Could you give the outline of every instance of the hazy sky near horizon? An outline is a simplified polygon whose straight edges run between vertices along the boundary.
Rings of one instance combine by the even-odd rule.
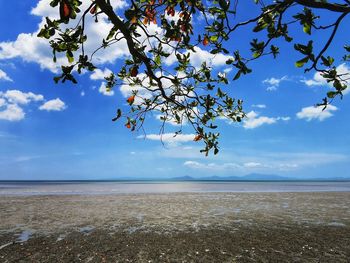
[[[49,7],[49,0],[25,1],[0,1],[0,8],[5,11],[0,18],[0,179],[102,179],[142,177],[157,177],[162,178],[189,175],[194,177],[240,175],[255,173],[275,174],[300,178],[331,177],[349,177],[350,149],[349,95],[345,95],[343,100],[337,100],[323,112],[313,106],[324,97],[329,88],[314,72],[303,75],[303,70],[295,68],[294,63],[299,57],[293,50],[292,44],[282,43],[281,54],[277,60],[265,58],[252,65],[253,73],[229,84],[226,89],[234,98],[242,98],[248,118],[242,124],[232,124],[222,120],[218,121],[221,136],[220,143],[220,154],[206,157],[198,151],[204,146],[199,142],[193,142],[194,135],[190,127],[184,127],[184,135],[173,138],[173,133],[179,128],[169,124],[163,137],[164,146],[160,141],[158,135],[161,124],[156,115],[150,116],[145,127],[147,134],[131,132],[124,127],[124,122],[111,122],[118,107],[127,109],[125,100],[130,92],[130,87],[115,88],[110,94],[104,90],[104,76],[111,71],[117,72],[127,52],[123,44],[98,54],[99,71],[78,76],[78,84],[55,84],[52,79],[58,71],[58,64],[52,63],[52,53],[47,42],[36,37],[45,16],[57,16],[57,10]],[[346,25],[350,22],[347,18],[329,51],[339,62],[348,36]],[[89,31],[94,36],[87,47],[95,47],[101,42],[103,29],[110,28],[109,22],[101,18],[101,23],[90,23]],[[201,47],[197,59],[212,61],[214,71],[226,71],[232,80],[234,72],[217,58],[213,60],[205,48]],[[252,37],[251,32],[242,30],[227,44],[231,46],[244,47]],[[326,40],[327,32],[315,34],[315,46],[319,48]],[[307,43],[308,37],[299,30],[290,33]],[[350,65],[338,63],[338,69],[344,72],[350,72]],[[128,4],[122,0],[112,0],[120,10]],[[333,21],[335,17],[326,15],[325,21]],[[193,23],[201,23],[201,17],[195,17]]]

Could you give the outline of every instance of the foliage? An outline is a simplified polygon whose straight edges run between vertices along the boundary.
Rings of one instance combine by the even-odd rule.
[[[236,22],[239,1],[215,0],[210,1],[188,0],[132,0],[122,15],[116,13],[109,0],[93,0],[88,8],[81,10],[82,2],[78,0],[52,0],[50,4],[53,8],[57,8],[61,18],[53,21],[48,18],[38,36],[49,40],[55,63],[57,53],[65,53],[68,63],[62,66],[62,74],[54,78],[56,82],[69,80],[76,83],[74,72],[80,73],[84,70],[92,71],[97,68],[92,62],[92,58],[95,53],[85,54],[84,45],[88,38],[85,28],[86,16],[93,16],[98,24],[100,16],[107,16],[113,26],[97,50],[111,48],[116,43],[124,40],[127,45],[130,55],[121,69],[107,77],[107,91],[116,85],[127,83],[135,88],[132,95],[126,100],[130,107],[130,112],[122,112],[119,108],[114,119],[125,118],[125,126],[133,131],[142,128],[148,113],[156,111],[160,112],[163,123],[161,130],[163,133],[166,122],[173,121],[180,125],[177,134],[181,133],[183,123],[189,123],[197,133],[195,141],[203,140],[206,144],[202,151],[207,155],[211,149],[216,155],[219,151],[218,142],[219,133],[216,132],[215,118],[226,118],[233,122],[240,122],[245,116],[242,106],[242,101],[230,97],[225,90],[229,81],[225,73],[214,74],[211,67],[205,62],[196,67],[190,62],[198,47],[209,50],[213,54],[224,54],[230,56],[225,63],[235,70],[233,81],[253,71],[248,65],[253,61],[268,55],[278,58],[279,51],[278,43],[282,41],[294,43],[294,49],[301,56],[295,63],[295,67],[304,68],[305,72],[318,71],[328,82],[333,84],[334,90],[329,91],[321,104],[325,107],[337,96],[341,97],[346,85],[348,76],[338,73],[334,65],[335,59],[326,53],[334,38],[341,23],[350,11],[350,0],[339,3],[330,3],[326,1],[306,0],[289,0],[267,1],[254,0],[256,8],[256,16],[241,22]],[[241,51],[227,48],[227,41],[243,26],[254,35],[250,43],[250,52],[243,56]],[[320,30],[328,30],[330,34],[321,50],[315,50],[311,35]],[[307,43],[297,43],[289,33],[291,27],[295,30],[301,30],[311,38]],[[320,17],[314,12],[326,12],[337,17],[331,24],[322,25]],[[162,29],[163,34],[154,34],[148,29],[151,23]],[[174,67],[164,67],[164,61],[173,56],[176,62]],[[350,61],[350,47],[345,44],[343,61]],[[192,20],[194,16],[202,16],[204,22],[193,27]]]

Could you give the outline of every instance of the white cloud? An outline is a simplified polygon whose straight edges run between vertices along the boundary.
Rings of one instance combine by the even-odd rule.
[[[38,16],[55,18],[59,18],[58,12],[58,8],[52,8],[50,5],[51,0],[40,0],[36,6],[31,10],[31,14]],[[127,6],[127,2],[122,0],[114,0],[110,2],[114,9],[119,9]],[[89,6],[90,5],[90,1],[82,1],[82,5],[80,9],[83,10]]]
[[[274,78],[276,77],[269,78],[262,81],[263,84],[267,84],[270,86],[265,90],[269,91],[273,91],[277,90],[277,89],[282,81],[284,81],[288,80],[288,77],[286,76],[284,76],[280,78]]]
[[[13,81],[7,74],[7,73],[0,69],[0,80],[3,80],[12,82]]]
[[[253,168],[260,167],[264,166],[259,162],[246,162],[248,163],[244,163],[243,166],[249,168]]]
[[[33,155],[31,156],[19,156],[13,159],[15,160],[12,161],[17,162],[24,162],[29,161],[40,158],[42,157],[38,155]]]
[[[258,117],[258,113],[254,112],[255,111],[251,111],[247,114],[247,118],[243,121],[243,127],[247,129],[253,129],[261,126],[265,124],[272,124],[276,122],[276,120],[277,119],[264,116],[262,116]]]
[[[149,77],[144,73],[139,73],[136,77],[125,80],[123,84],[120,88],[122,95],[126,98],[133,94],[135,90],[137,93],[137,97],[135,98],[134,105],[138,105],[142,103],[146,99],[150,99],[154,96],[153,91],[155,91],[159,88],[154,83],[150,83]],[[175,87],[171,80],[167,78],[162,78],[161,80],[163,88],[167,94],[171,93]],[[182,90],[183,94],[189,95],[193,95],[191,91]],[[175,96],[176,100],[181,101],[183,100],[183,96]],[[181,79],[183,73],[180,72],[176,75]],[[159,71],[154,74],[159,77],[162,75]],[[135,85],[134,83],[137,78],[136,83],[142,82],[142,85]],[[167,116],[170,118],[172,116]],[[178,89],[178,87],[175,88]]]
[[[301,111],[296,114],[297,118],[300,119],[305,119],[308,121],[310,121],[314,119],[319,119],[317,120],[322,121],[334,115],[331,113],[339,109],[337,107],[329,104],[325,110],[321,110],[323,109],[323,106],[315,107],[316,106],[305,107],[301,109]]]
[[[300,81],[304,83],[304,84],[311,87],[314,86],[324,86],[333,87],[332,84],[333,83],[327,83],[326,79],[323,78],[319,72],[316,72],[313,77],[312,79],[305,79]],[[337,73],[342,75],[344,74],[350,74],[350,67],[349,67],[344,63],[336,67]],[[350,92],[349,81],[345,81],[344,79],[343,84],[347,84],[347,89],[342,93],[345,94],[346,94]],[[349,78],[350,76],[350,75],[349,75],[345,78]]]
[[[52,62],[52,51],[47,40],[37,37],[38,32],[45,23],[45,17],[58,18],[58,8],[51,8],[49,4],[51,0],[40,0],[35,8],[32,9],[31,14],[42,17],[42,19],[38,26],[38,30],[32,33],[20,33],[15,41],[4,42],[0,42],[0,59],[9,59],[19,57],[28,62],[38,63],[41,68],[50,70],[58,73],[60,64],[68,64],[64,54],[58,54],[57,63]],[[94,50],[102,44],[102,40],[106,37],[106,32],[109,32],[112,27],[112,25],[105,16],[100,16],[98,23],[95,23],[93,16],[87,16],[85,22],[86,34],[88,38],[84,46],[86,54],[92,54]],[[93,62],[98,65],[106,63],[114,63],[116,59],[125,58],[129,56],[129,51],[125,40],[121,40],[114,44],[111,48],[101,49],[93,56]],[[226,60],[231,57],[221,54],[214,55],[205,50],[195,47],[196,52],[191,52],[191,62],[193,66],[197,67],[206,60],[208,65],[219,66],[225,65]],[[147,28],[150,35],[156,34],[161,36],[164,32],[160,27],[151,23]],[[112,5],[117,9],[127,6],[127,1],[112,1]],[[145,43],[148,50],[151,44],[143,41],[147,38],[144,32],[140,30],[140,43]],[[177,61],[174,55],[165,60],[166,65],[170,65]],[[90,5],[90,1],[83,1],[81,8],[82,10],[86,8]],[[76,24],[76,21],[71,22]],[[92,74],[93,78],[96,75]]]
[[[22,108],[15,104],[7,104],[4,110],[0,110],[0,120],[17,121],[24,119],[25,115],[25,114]],[[1,108],[1,104],[0,106]]]
[[[31,14],[33,15],[45,17],[55,18],[59,18],[57,10],[57,8],[52,8],[50,5],[51,0],[42,0],[37,3],[36,7],[35,7],[31,10]]]
[[[45,17],[58,18],[58,8],[53,8],[49,6],[50,0],[41,0],[32,11],[31,14],[42,17],[42,19],[38,26],[38,30],[32,33],[22,33],[18,35],[16,41],[0,42],[0,60],[5,59],[10,59],[18,57],[22,58],[25,62],[33,62],[39,64],[42,69],[47,69],[53,72],[58,72],[60,65],[64,65],[68,63],[64,54],[58,54],[57,63],[54,63],[52,59],[52,50],[47,40],[36,37],[40,29],[45,23]],[[95,23],[93,16],[87,16],[85,24],[86,31],[88,38],[84,46],[85,50],[87,54],[92,54],[93,51],[102,44],[102,39],[106,37],[105,34],[112,28],[112,24],[105,17],[101,16],[98,23]],[[111,48],[101,50],[94,55],[93,62],[97,64],[112,63],[118,58],[122,58],[128,55],[128,49],[125,41],[123,40],[117,43]],[[112,1],[112,5],[118,8],[124,7],[127,3],[124,1]],[[83,1],[81,8],[86,8],[90,5],[90,1]],[[72,21],[72,25],[74,28],[76,21]]]
[[[193,141],[196,135],[194,134],[177,134],[177,135],[174,133],[165,133],[161,135],[159,134],[149,134],[144,136],[142,135],[141,135],[136,138],[143,139],[154,140],[161,141],[167,143],[181,143]]]
[[[190,55],[191,65],[197,68],[200,67],[203,62],[206,62],[207,66],[211,67],[214,66],[216,67],[225,66],[228,59],[233,59],[233,57],[231,56],[225,55],[221,53],[216,54],[212,54],[209,52],[198,47],[194,47],[195,52],[191,51],[186,53],[186,54],[190,53]],[[174,53],[171,55],[164,61],[167,66],[174,64],[177,60],[177,59]]]
[[[244,153],[240,152],[236,154],[232,153],[224,159],[235,160],[235,162],[207,162],[205,158],[203,161],[196,161],[189,159],[182,164],[190,169],[206,171],[213,171],[238,175],[244,175],[251,172],[272,173],[293,171],[303,169],[308,169],[311,167],[320,166],[333,163],[342,162],[348,162],[350,156],[334,153],[310,152],[271,152],[264,151],[260,152],[255,152],[255,155],[245,155]]]
[[[288,121],[292,118],[288,117],[279,117],[276,119],[284,121]]]
[[[266,106],[265,104],[253,104],[252,107],[263,109],[267,107]]]
[[[60,99],[58,98],[55,99],[49,100],[39,107],[40,110],[53,111],[61,111],[67,108],[66,107],[65,103]]]
[[[270,86],[266,88],[266,91],[276,91],[277,89],[277,87],[275,86]]]
[[[17,121],[21,120],[25,118],[25,113],[23,107],[28,105],[33,102],[44,101],[44,96],[40,94],[35,94],[31,92],[23,92],[19,90],[8,90],[4,92],[0,92],[0,120]],[[40,110],[45,110],[49,111],[51,110],[58,111],[62,110],[66,108],[64,102],[57,98],[58,99],[48,101],[39,107]]]
[[[105,70],[97,69],[95,69],[93,73],[90,75],[90,79],[93,80],[104,80],[106,76],[107,77],[113,72],[107,68],[103,69]]]
[[[222,163],[224,164],[208,163],[208,164],[200,162],[194,161],[185,161],[183,165],[188,167],[192,169],[212,170],[218,171],[223,170],[230,170],[239,169],[240,167],[241,166],[235,163]]]
[[[7,105],[6,104],[6,100],[0,97],[0,107]],[[0,95],[2,95],[1,92]]]
[[[187,125],[189,121],[188,112],[187,112],[183,110],[179,110],[177,113],[180,118],[180,123],[178,122],[176,117],[172,114],[170,112],[168,115],[160,114],[156,115],[156,119],[160,120],[161,122],[165,122],[164,121],[168,124],[175,126],[182,126]],[[199,111],[197,107],[193,107],[191,112],[195,112],[198,116],[199,115]],[[195,117],[191,113],[192,119]]]
[[[139,73],[135,79],[137,78],[142,81],[142,86],[138,85],[132,85],[132,82],[128,80],[124,81],[123,85],[121,85],[120,90],[123,96],[126,98],[132,95],[133,91],[137,91],[137,95],[138,95],[135,99],[135,100],[134,104],[138,104],[142,102],[142,98],[146,98],[148,99],[152,97],[151,91],[150,90],[152,90],[152,87],[150,84],[149,79],[145,73]],[[168,87],[167,84],[165,86],[163,81],[163,85],[166,89]],[[150,91],[148,90],[143,87],[149,87]],[[156,88],[154,87],[153,87],[154,90]]]
[[[49,69],[54,72],[58,72],[58,66],[52,60],[52,52],[48,43],[43,39],[35,37],[38,32],[33,33],[22,33],[18,35],[16,40],[12,42],[0,42],[0,60],[6,59],[10,59],[20,57],[27,62],[34,62],[39,64],[41,68]],[[61,58],[58,61],[58,63],[63,63],[66,61]]]
[[[305,79],[300,81],[304,83],[308,86],[322,86],[327,85],[327,83],[325,79],[321,76],[319,72],[317,72],[316,74],[315,72],[313,79]]]
[[[104,95],[107,96],[112,96],[114,95],[114,91],[113,90],[107,91],[106,87],[106,83],[104,82],[102,82],[99,88],[99,92]]]
[[[44,99],[43,95],[39,94],[35,94],[31,92],[26,93],[18,90],[7,90],[2,96],[7,99],[10,103],[20,104],[24,104],[24,105],[29,103],[32,101],[41,101]]]
[[[171,125],[176,126],[186,125],[187,124],[187,120],[188,119],[182,118],[182,120],[179,124],[175,117],[171,116],[166,117],[164,115],[158,114],[160,115],[156,115],[156,119],[161,120],[159,121],[164,122],[165,117],[166,119],[165,122]]]
[[[14,121],[18,121],[24,119],[25,115],[25,113],[21,107],[18,104],[26,105],[33,101],[40,101],[44,99],[42,95],[38,95],[31,92],[26,93],[18,90],[8,90],[5,92],[1,92],[0,90],[0,120]]]
[[[299,167],[297,164],[291,163],[276,163],[266,164],[259,162],[253,162],[234,163],[230,162],[224,163],[213,163],[215,162],[207,163],[195,161],[186,161],[182,164],[185,166],[192,169],[201,170],[221,172],[228,171],[233,172],[236,174],[242,174],[252,172],[261,171],[265,171],[265,172],[269,169],[278,170],[283,171],[294,170]]]
[[[280,120],[285,121],[291,120],[290,119],[290,117],[275,117],[259,116],[259,113],[258,113],[254,111],[250,111],[250,112],[246,114],[246,118],[243,121],[243,127],[246,129],[253,129],[261,126],[265,124],[273,124]]]
[[[81,91],[80,95],[83,97],[84,95],[85,97],[85,91]]]
[[[170,15],[169,16],[166,12],[165,17],[168,21],[169,22],[174,21],[175,23],[175,24],[179,21],[181,17],[180,18],[180,13],[179,11],[175,11],[175,12],[174,16]],[[192,22],[192,16],[191,19],[189,22]]]
[[[223,72],[227,74],[230,73],[233,69],[233,67],[228,67],[230,68],[226,68],[222,71],[225,71]]]
[[[67,65],[68,63],[65,54],[57,54],[57,64],[52,61],[52,52],[48,40],[36,37],[39,31],[45,23],[45,17],[49,17],[52,19],[58,18],[58,8],[52,8],[49,4],[52,0],[39,0],[36,6],[31,10],[31,14],[40,17],[42,21],[38,24],[38,28],[35,32],[27,33],[22,33],[18,35],[16,40],[5,42],[0,42],[0,60],[6,60],[14,58],[20,58],[27,62],[37,63],[43,69],[47,69],[55,73],[60,72],[60,65]],[[112,27],[112,23],[106,17],[101,14],[98,23],[94,23],[94,17],[90,15],[86,16],[85,27],[88,38],[84,45],[85,53],[90,55],[102,44],[102,40],[106,38],[106,35]],[[107,63],[114,63],[118,59],[123,59],[130,56],[126,42],[124,39],[114,44],[109,48],[99,50],[93,57],[93,63],[98,66],[102,66]],[[205,50],[195,47],[196,52],[191,52],[191,62],[193,66],[198,67],[202,62],[206,61],[209,66],[224,66],[226,61],[230,57],[222,54],[218,54],[214,55]],[[151,23],[147,28],[148,34],[161,36],[165,32],[159,26]],[[151,42],[143,41],[147,38],[144,32],[140,29],[138,33],[140,33],[139,42],[146,45],[146,52],[153,45],[158,44],[154,38]],[[89,76],[92,80],[102,79],[111,72],[106,68],[103,70],[97,70]],[[113,0],[111,3],[115,9],[120,9],[130,4],[128,1],[120,0]],[[165,64],[170,65],[177,61],[173,51],[172,55],[164,61]],[[104,95],[112,96],[114,92],[106,92],[104,83],[99,90]],[[82,1],[81,11],[85,9],[91,4],[91,1]],[[74,27],[77,21],[72,21],[67,27],[73,26]]]
[[[201,23],[206,19],[210,21],[211,20],[215,20],[216,18],[217,17],[209,13],[207,13],[206,12],[205,17],[201,11],[198,16],[197,14],[197,18],[198,22],[202,22]]]
[[[265,84],[268,84],[274,86],[279,86],[280,82],[287,79],[287,76],[284,76],[280,78],[274,78],[274,77],[263,80],[264,85]]]

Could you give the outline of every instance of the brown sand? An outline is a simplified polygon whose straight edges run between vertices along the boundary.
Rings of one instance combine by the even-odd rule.
[[[62,196],[0,197],[0,262],[350,262],[350,192],[325,193],[201,193],[100,195],[96,196]]]

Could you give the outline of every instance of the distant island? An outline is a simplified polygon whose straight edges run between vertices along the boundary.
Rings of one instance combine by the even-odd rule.
[[[350,178],[348,177],[323,178],[306,178],[304,179],[292,177],[287,177],[278,175],[270,174],[251,173],[244,176],[220,176],[198,177],[192,177],[187,175],[185,176],[174,177],[167,180],[182,181],[298,181],[302,180],[323,181],[333,181],[350,180]]]
[[[210,181],[221,181],[219,180],[227,181],[225,180],[234,181],[238,181],[255,180],[253,181],[260,180],[296,180],[296,178],[287,177],[276,175],[270,174],[266,174],[253,173],[243,176],[228,176],[222,177],[218,176],[200,177],[200,178],[188,176],[189,175],[183,176],[170,178],[170,180],[187,181],[207,180]]]
[[[194,177],[188,175],[175,177],[171,177],[163,178],[154,176],[144,177],[118,177],[112,178],[90,179],[61,180],[8,180],[0,180],[0,182],[35,183],[70,183],[74,182],[78,183],[83,182],[143,182],[147,181],[152,182],[182,182],[186,181],[191,182],[202,181],[207,182],[214,181],[212,182],[223,181],[350,181],[350,177],[345,177],[311,178],[289,177],[279,175],[271,174],[252,173],[242,176],[220,176]]]

